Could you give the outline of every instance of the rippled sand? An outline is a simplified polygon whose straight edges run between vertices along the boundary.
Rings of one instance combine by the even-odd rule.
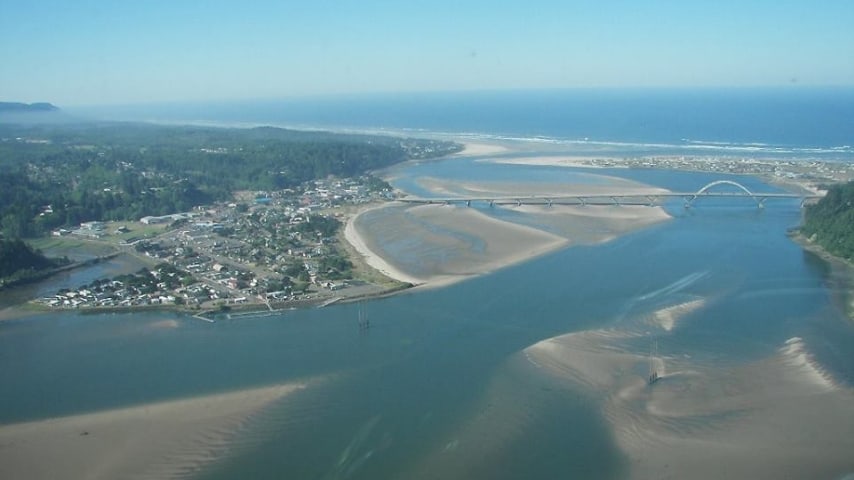
[[[228,453],[247,441],[242,435],[253,419],[268,407],[292,393],[303,388],[303,384],[286,384],[219,394],[197,397],[17,424],[0,426],[0,479],[115,479],[124,478],[155,479],[182,478],[226,457]]]
[[[597,330],[568,334],[536,343],[523,352],[532,368],[602,396],[602,413],[612,426],[616,442],[630,459],[629,477],[641,479],[664,478],[834,478],[854,470],[854,435],[854,391],[838,383],[816,363],[799,337],[792,338],[779,347],[775,355],[758,361],[727,368],[712,368],[685,358],[658,357],[652,362],[662,378],[649,386],[645,377],[650,360],[646,355],[625,348],[623,340],[637,334],[623,331]]]

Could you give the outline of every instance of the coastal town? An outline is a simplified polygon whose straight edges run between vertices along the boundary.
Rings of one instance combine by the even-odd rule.
[[[139,272],[96,281],[74,289],[63,289],[36,302],[50,308],[99,309],[178,308],[203,314],[243,311],[255,312],[309,305],[324,305],[342,300],[381,294],[411,286],[375,274],[366,279],[367,267],[357,272],[352,261],[359,258],[343,238],[341,227],[348,217],[366,205],[393,200],[397,195],[389,184],[371,175],[354,178],[330,178],[305,182],[301,187],[272,191],[237,192],[232,201],[197,207],[190,211],[160,216],[144,216],[136,222],[83,222],[77,228],[53,230],[52,235],[58,239],[72,239],[110,246],[119,254],[131,255],[145,265]],[[854,165],[840,162],[716,157],[659,157],[574,159],[582,167],[659,168],[759,176],[792,188],[815,192],[825,185],[854,179]]]
[[[690,171],[756,176],[781,185],[798,188],[814,193],[822,186],[854,180],[854,162],[797,158],[793,159],[738,156],[690,155],[661,155],[618,158],[583,158],[573,159],[573,163],[582,166],[601,168],[613,168],[656,169]]]
[[[51,308],[76,308],[121,309],[145,307],[170,307],[210,313],[237,310],[272,310],[309,304],[323,305],[347,298],[357,298],[409,286],[386,279],[370,282],[357,277],[341,236],[341,226],[347,215],[361,206],[393,198],[389,184],[371,176],[357,178],[317,180],[305,183],[302,187],[277,191],[239,192],[232,202],[197,207],[191,211],[162,216],[146,216],[135,222],[86,222],[73,229],[60,229],[53,232],[53,237],[109,245],[119,253],[134,256],[146,265],[136,273],[98,280],[75,289],[64,289],[37,301]]]

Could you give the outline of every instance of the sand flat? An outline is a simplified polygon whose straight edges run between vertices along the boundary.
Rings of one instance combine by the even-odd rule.
[[[454,205],[407,205],[394,204],[368,210],[348,220],[344,236],[372,268],[394,279],[422,286],[439,286],[516,264],[572,244],[594,244],[608,241],[620,235],[667,220],[671,217],[660,207],[617,205],[596,206],[540,205],[496,206],[494,212]],[[536,196],[591,194],[610,192],[649,194],[667,191],[624,179],[588,173],[580,175],[580,183],[567,184],[561,183],[491,181],[454,181],[430,177],[418,178],[417,183],[435,195],[458,197],[508,198],[513,195]],[[366,226],[363,215],[381,212],[381,219]],[[499,209],[508,209],[521,214],[509,220],[501,217]]]
[[[649,359],[643,355],[622,350],[620,338],[637,334],[626,331],[592,330],[554,337],[535,344],[523,351],[531,366],[579,388],[589,389],[602,397],[603,416],[611,423],[616,442],[629,458],[629,478],[647,479],[654,478],[838,478],[854,470],[854,459],[850,454],[854,446],[854,390],[837,382],[820,368],[799,338],[788,339],[778,350],[777,354],[755,362],[719,369],[697,363],[688,358],[659,358],[656,366],[663,378],[650,387],[643,377]]]
[[[302,388],[304,384],[283,384],[227,393],[210,395],[30,422],[0,426],[0,478],[30,480],[67,478],[71,479],[164,478],[179,478],[217,460],[228,453],[241,428],[254,416],[273,403]]]
[[[485,245],[482,252],[464,251],[458,258],[447,265],[447,272],[456,275],[467,275],[480,273],[511,265],[567,245],[567,241],[562,237],[530,227],[496,219],[471,208],[436,205],[421,205],[409,209],[410,214],[421,220],[445,229],[451,230],[482,239]]]
[[[496,219],[470,208],[439,205],[410,206],[393,205],[383,207],[383,220],[361,229],[356,217],[348,230],[347,239],[369,263],[383,273],[399,280],[433,287],[447,284],[514,264],[565,246],[566,239],[537,229]],[[407,245],[394,252],[388,251],[380,240]]]
[[[346,223],[344,232],[345,238],[364,259],[368,265],[386,276],[401,282],[406,282],[416,285],[425,283],[426,279],[407,273],[395,266],[380,255],[375,252],[376,248],[371,248],[366,240],[364,234],[359,231],[356,225],[357,216],[349,217]],[[385,207],[382,206],[378,207],[373,207],[371,210]]]

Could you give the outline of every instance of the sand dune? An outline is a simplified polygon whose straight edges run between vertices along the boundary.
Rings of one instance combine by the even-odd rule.
[[[303,384],[285,384],[234,392],[197,397],[31,422],[0,426],[0,478],[11,480],[66,479],[108,479],[127,478],[154,479],[183,478],[226,456],[234,447],[246,425],[266,408],[291,393],[303,388]]]

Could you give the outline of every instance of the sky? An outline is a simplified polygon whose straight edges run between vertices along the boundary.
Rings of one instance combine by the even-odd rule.
[[[233,1],[0,0],[0,101],[48,101],[61,106],[131,104],[159,102],[287,98],[362,93],[597,87],[717,87],[805,85],[854,86],[854,0],[582,1],[566,0],[486,1],[327,0]]]

